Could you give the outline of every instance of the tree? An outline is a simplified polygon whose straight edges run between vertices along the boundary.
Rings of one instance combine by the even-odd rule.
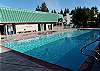
[[[69,13],[69,9],[67,7],[66,13]]]
[[[61,8],[60,13],[61,14],[63,15],[63,10]]]
[[[54,13],[52,9],[51,13]]]
[[[82,26],[86,26],[88,18],[88,13],[86,12],[87,10],[87,8],[83,7],[85,8],[78,7],[74,9],[76,10],[72,11],[74,12],[72,18],[73,23],[79,27]]]
[[[67,9],[65,8],[63,16],[66,16],[67,12]]]
[[[49,12],[48,8],[45,2],[43,3],[42,4],[40,8],[42,12]]]
[[[41,11],[39,5],[38,5],[35,11]]]
[[[72,10],[70,14],[73,15],[75,12],[75,10]]]
[[[100,21],[100,12],[98,15],[99,23]]]
[[[98,21],[97,16],[98,12],[97,7],[88,8],[84,7],[85,8],[78,7],[73,10],[71,12],[73,16],[72,17],[72,22],[79,27],[97,27],[97,25],[96,21]]]
[[[96,6],[94,7],[93,7],[90,9],[94,11],[94,13],[98,13],[98,10]]]
[[[67,8],[68,9],[65,8],[63,16],[66,16],[67,13],[69,13],[69,9]]]
[[[54,13],[57,13],[55,9],[54,8]]]
[[[97,28],[100,28],[100,13],[98,13],[96,21],[97,25],[95,25],[99,27]]]
[[[44,3],[43,2],[39,8],[39,5],[37,6],[36,11],[48,12],[49,12],[48,8],[45,2]]]

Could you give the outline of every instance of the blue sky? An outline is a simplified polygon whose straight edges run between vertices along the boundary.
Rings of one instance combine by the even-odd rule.
[[[63,8],[61,9],[68,8],[71,10],[78,6],[84,7],[88,7],[97,6],[97,7],[99,10],[100,13],[100,0],[0,0],[0,7],[7,7],[16,8],[29,9],[35,10],[35,9],[37,6],[38,5],[42,4],[43,2],[47,2],[46,3],[48,6],[49,10],[56,9],[58,12],[61,8]]]

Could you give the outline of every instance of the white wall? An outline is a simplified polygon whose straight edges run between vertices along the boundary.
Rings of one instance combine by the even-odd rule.
[[[46,30],[50,30],[48,28],[48,25],[50,25],[50,24],[46,24]]]
[[[52,31],[53,29],[53,23],[52,25]]]
[[[71,23],[72,17],[72,15],[68,15],[70,14],[68,12],[64,18],[67,22],[67,25]]]
[[[34,30],[38,31],[38,24],[22,24],[20,25],[16,25],[16,33],[20,32],[21,31],[30,31]]]

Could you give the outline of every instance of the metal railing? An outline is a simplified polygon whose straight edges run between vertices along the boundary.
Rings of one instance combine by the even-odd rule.
[[[100,52],[99,54],[100,50],[91,50],[87,49],[88,46],[98,41],[100,41],[100,36],[99,38],[92,42],[81,48],[81,50],[80,50],[83,55],[87,56],[91,56],[95,58],[97,61],[98,59],[98,57],[94,55],[90,54],[86,54],[83,50],[89,51],[95,53],[100,56]]]

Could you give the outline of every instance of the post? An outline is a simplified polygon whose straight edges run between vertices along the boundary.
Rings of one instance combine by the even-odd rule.
[[[5,33],[4,31],[5,35],[8,35],[7,29],[7,25],[5,25]]]

